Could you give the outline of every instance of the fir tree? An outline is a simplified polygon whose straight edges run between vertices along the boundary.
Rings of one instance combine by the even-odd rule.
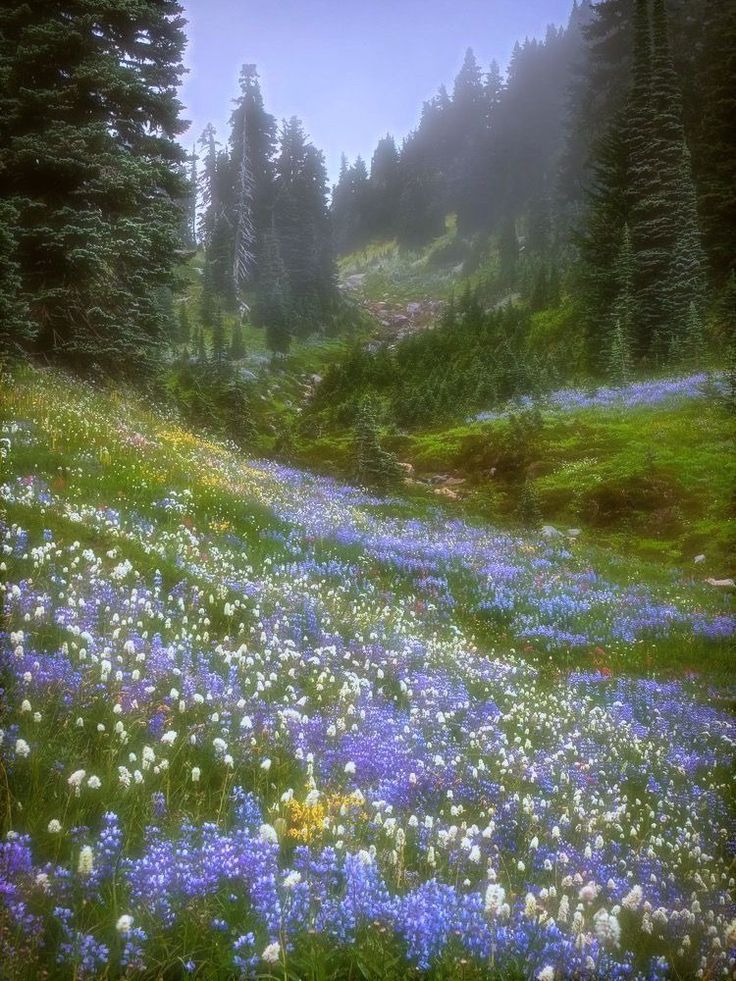
[[[200,240],[207,247],[210,241],[214,228],[215,221],[222,211],[223,203],[220,198],[220,182],[218,172],[218,146],[215,127],[209,122],[200,136],[199,145],[202,150],[202,168],[198,177],[198,188],[202,203],[202,208],[200,213],[198,231]]]
[[[188,191],[185,210],[185,228],[184,241],[186,245],[192,248],[196,248],[197,242],[197,214],[198,192],[198,180],[197,165],[198,157],[196,153],[196,147],[193,146],[189,159]]]
[[[301,322],[301,329],[306,333],[318,327],[336,299],[336,271],[327,198],[327,179],[323,155],[308,141],[301,123],[295,116],[282,127],[279,155],[275,164],[276,190],[274,209],[274,227],[278,243],[279,260],[286,272],[291,313]]]
[[[201,326],[197,332],[196,347],[196,359],[200,364],[204,364],[208,361],[204,332]]]
[[[684,330],[676,352],[682,362],[689,367],[697,369],[704,366],[706,358],[706,341],[703,321],[697,304],[693,301],[690,305]]]
[[[394,237],[396,229],[396,222],[401,193],[402,183],[399,152],[392,136],[388,135],[379,141],[371,161],[369,197],[369,213],[367,221],[368,232],[374,237],[388,239]]]
[[[617,320],[611,332],[607,366],[609,379],[616,385],[625,385],[631,380],[633,365],[630,350],[630,342],[621,320]]]
[[[230,166],[233,175],[234,189],[232,222],[235,228],[233,251],[233,278],[236,294],[242,309],[244,291],[257,281],[263,234],[270,224],[274,190],[273,158],[276,128],[274,118],[265,111],[256,65],[243,65],[240,80],[241,93],[231,117]]]
[[[354,440],[357,478],[368,485],[385,488],[398,481],[401,471],[394,456],[386,451],[381,444],[374,406],[368,399],[364,399],[360,404],[356,421]]]
[[[184,43],[182,11],[176,0],[112,0],[95,8],[93,17],[85,5],[40,0],[31,4],[2,4],[0,14],[0,195],[16,212],[14,253],[22,294],[28,298],[38,349],[47,355],[117,371],[155,364],[157,350],[165,341],[169,324],[158,300],[158,290],[169,285],[182,222],[178,203],[187,195],[182,173],[185,155],[176,138],[184,130],[176,93],[183,73],[181,59]]]
[[[615,278],[617,290],[612,312],[612,324],[619,329],[628,349],[637,324],[637,302],[635,290],[635,283],[636,267],[630,231],[627,223],[624,227],[619,253],[615,265]]]
[[[519,253],[519,242],[515,222],[511,219],[507,219],[501,228],[498,245],[499,259],[499,285],[504,289],[512,289],[516,282]]]

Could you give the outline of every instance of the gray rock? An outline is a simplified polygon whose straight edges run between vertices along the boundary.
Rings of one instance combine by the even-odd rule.
[[[541,530],[542,536],[549,539],[562,537],[562,532],[561,532],[553,526],[549,525],[544,525]]]

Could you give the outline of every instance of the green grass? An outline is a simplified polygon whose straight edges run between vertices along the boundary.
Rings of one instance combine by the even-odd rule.
[[[690,565],[695,555],[707,556],[697,573],[719,577],[733,574],[736,568],[736,422],[722,407],[701,403],[673,407],[615,411],[592,410],[546,416],[541,430],[522,443],[506,420],[469,424],[385,439],[401,460],[413,464],[418,478],[448,473],[465,478],[460,502],[448,506],[504,524],[515,523],[520,493],[529,478],[538,494],[544,522],[558,527],[581,527],[588,541],[669,565]],[[348,436],[331,435],[305,443],[300,449],[300,460],[325,471],[349,475],[352,467],[352,441]]]

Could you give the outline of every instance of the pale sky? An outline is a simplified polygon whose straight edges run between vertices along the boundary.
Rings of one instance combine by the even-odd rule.
[[[189,44],[185,59],[190,70],[181,94],[192,127],[183,138],[190,146],[209,120],[216,125],[220,139],[225,142],[231,101],[237,95],[239,67],[245,62],[257,64],[267,109],[280,121],[284,116],[299,115],[316,146],[324,151],[331,179],[335,180],[343,150],[351,160],[360,152],[368,162],[379,138],[389,131],[400,141],[416,124],[423,101],[433,96],[443,81],[449,88],[469,45],[485,70],[494,57],[504,68],[516,40],[543,35],[549,23],[566,24],[573,0],[282,0],[183,0],[188,23]]]

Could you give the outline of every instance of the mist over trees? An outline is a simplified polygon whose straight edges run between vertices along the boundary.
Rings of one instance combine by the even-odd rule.
[[[0,9],[0,339],[4,350],[22,350],[115,372],[150,363],[171,350],[220,364],[246,357],[243,324],[261,326],[272,352],[286,352],[295,338],[344,332],[350,318],[337,286],[337,257],[389,239],[411,253],[448,238],[437,257],[476,286],[482,308],[519,302],[527,315],[568,311],[561,350],[545,359],[556,378],[565,363],[594,376],[617,377],[638,370],[692,362],[706,344],[722,350],[732,343],[736,290],[736,96],[733,87],[736,7],[732,0],[608,0],[575,2],[567,25],[515,44],[507,69],[481,64],[469,47],[453,84],[424,104],[416,129],[400,141],[386,133],[368,159],[343,160],[336,186],[330,190],[323,158],[296,117],[279,123],[266,109],[256,65],[244,64],[225,135],[208,125],[186,154],[178,140],[186,129],[177,97],[185,38],[181,6],[173,0],[109,1],[91,18],[73,0],[41,0]],[[174,304],[175,272],[196,255],[196,298],[184,315]]]
[[[197,188],[200,198],[198,233],[204,252],[204,291],[240,317],[248,315],[266,331],[270,347],[275,351],[286,351],[293,336],[302,336],[324,328],[334,316],[337,298],[335,259],[329,210],[327,177],[323,155],[311,144],[300,120],[294,117],[277,126],[275,118],[266,111],[255,65],[245,65],[241,72],[240,93],[230,118],[230,135],[225,147],[219,143],[213,126],[207,126],[199,141],[201,160]],[[208,326],[213,313],[205,311],[203,322]]]
[[[556,306],[563,293],[576,295],[585,365],[593,373],[610,373],[610,364],[657,365],[676,363],[686,355],[708,309],[721,298],[720,329],[728,335],[736,257],[736,146],[736,98],[732,84],[736,43],[736,4],[673,0],[576,2],[566,29],[549,28],[544,39],[517,42],[504,76],[496,63],[483,67],[469,48],[450,93],[444,86],[423,108],[418,126],[398,148],[390,135],[380,141],[369,170],[363,160],[343,164],[332,201],[336,240],[341,251],[358,250],[374,239],[394,239],[407,248],[421,248],[444,231],[446,215],[456,215],[458,234],[477,244],[463,268],[469,274],[483,249],[496,255],[495,299],[519,292],[533,310]]]

